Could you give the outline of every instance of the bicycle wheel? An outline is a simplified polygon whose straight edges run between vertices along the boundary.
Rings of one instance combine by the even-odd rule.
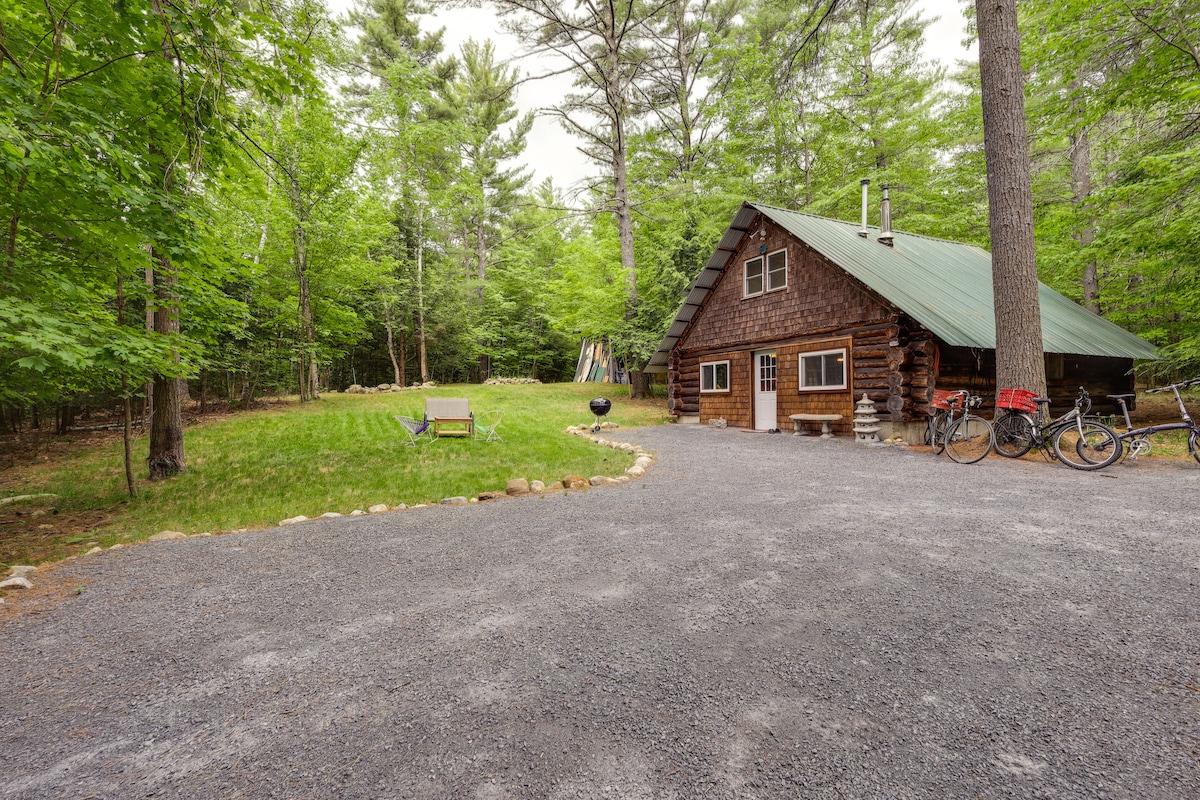
[[[929,418],[929,434],[931,447],[934,454],[941,454],[946,449],[946,433],[949,427],[949,413],[940,411],[933,416]]]
[[[1081,423],[1075,421],[1059,429],[1053,437],[1053,449],[1060,461],[1072,468],[1083,470],[1097,470],[1116,462],[1122,456],[1123,446],[1118,435],[1110,428],[1098,422],[1088,420]]]
[[[958,463],[967,464],[976,462],[984,458],[994,446],[994,435],[992,425],[981,417],[969,414],[956,421],[946,433],[945,438],[947,452],[951,459]]]
[[[1195,460],[1200,464],[1200,431],[1193,430],[1190,435],[1188,441],[1188,445],[1189,451]]]
[[[995,439],[994,447],[997,453],[1005,457],[1016,458],[1024,455],[1032,448],[1034,435],[1032,422],[1027,415],[1017,412],[1012,412],[1002,416],[993,424]]]

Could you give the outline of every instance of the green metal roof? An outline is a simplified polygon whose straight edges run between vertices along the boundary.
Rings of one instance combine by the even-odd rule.
[[[667,357],[694,313],[698,290],[711,291],[716,276],[708,273],[722,271],[736,249],[732,240],[741,236],[759,211],[951,345],[994,349],[996,345],[990,253],[976,246],[896,231],[891,248],[878,242],[879,227],[869,228],[867,237],[859,236],[860,225],[759,204],[745,203],[706,268],[693,284],[688,300],[650,364],[665,367]],[[1044,352],[1144,359],[1158,358],[1153,345],[1091,312],[1039,282],[1039,292]]]

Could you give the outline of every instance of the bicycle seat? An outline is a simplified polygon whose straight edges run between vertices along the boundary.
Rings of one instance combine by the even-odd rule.
[[[1047,405],[1051,403],[1051,399],[1044,397],[1035,397],[1031,399],[1036,403],[1041,404],[1047,404]]]
[[[1110,399],[1119,400],[1131,398],[1136,397],[1136,394],[1129,393],[1131,394],[1105,395]]]

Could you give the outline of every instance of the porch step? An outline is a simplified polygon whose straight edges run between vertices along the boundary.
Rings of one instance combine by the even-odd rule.
[[[677,419],[677,424],[699,424],[700,420],[699,414],[681,414]]]

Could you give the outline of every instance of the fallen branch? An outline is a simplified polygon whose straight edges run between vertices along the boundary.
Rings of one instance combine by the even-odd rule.
[[[0,506],[12,503],[30,500],[36,500],[50,498],[57,498],[59,495],[48,493],[30,494],[0,498]]]

